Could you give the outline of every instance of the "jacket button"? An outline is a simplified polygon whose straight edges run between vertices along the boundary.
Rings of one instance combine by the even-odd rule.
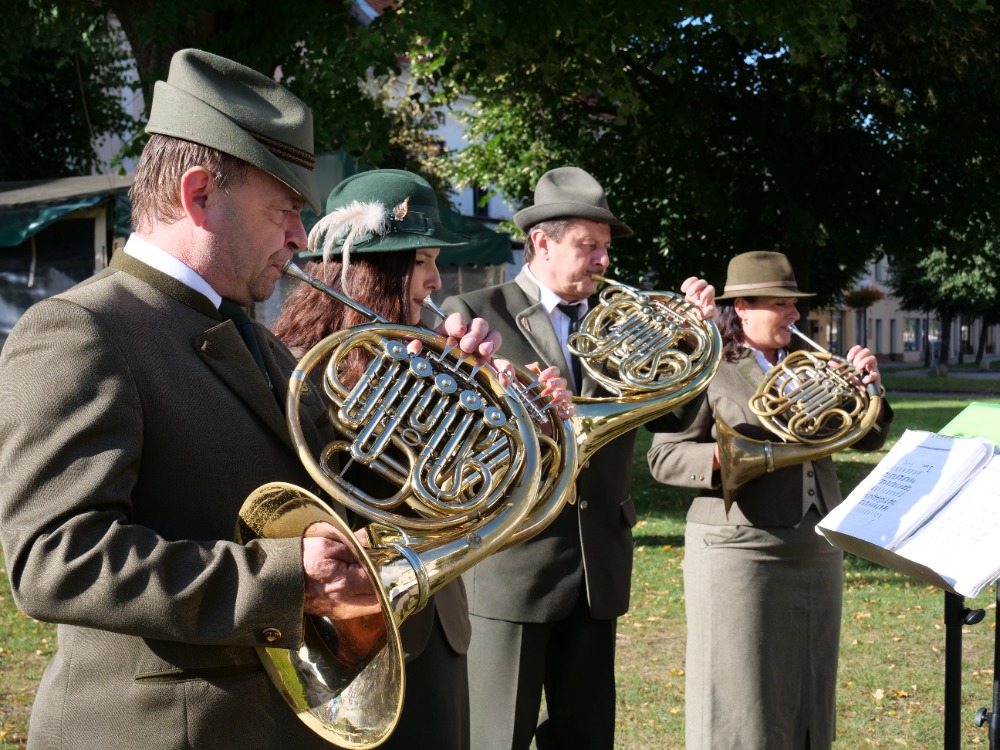
[[[814,489],[810,489],[808,490],[808,494],[809,496],[813,496],[816,494]]]
[[[264,641],[269,644],[274,644],[279,642],[282,638],[282,634],[280,630],[276,628],[267,628],[262,631],[261,636]]]
[[[580,503],[580,509],[582,510],[586,510],[588,506],[588,501],[584,500],[583,499]]]
[[[807,476],[811,478],[812,477],[814,476],[814,472],[813,470],[809,470],[808,472],[807,470]]]
[[[590,467],[590,461],[589,459],[585,461],[582,468],[586,469]]]

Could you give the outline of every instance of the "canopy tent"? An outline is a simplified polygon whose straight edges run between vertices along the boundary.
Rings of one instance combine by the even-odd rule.
[[[131,184],[132,175],[109,175],[0,183],[0,345],[26,308],[35,302],[62,291],[87,278],[105,266],[109,258],[115,222],[115,197],[124,193]]]
[[[92,208],[113,196],[127,191],[132,181],[132,174],[58,178],[18,182],[0,182],[0,247],[7,248],[16,247],[27,241],[30,237],[75,211]]]

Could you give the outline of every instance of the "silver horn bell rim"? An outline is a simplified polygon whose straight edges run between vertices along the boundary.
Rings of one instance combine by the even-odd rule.
[[[335,527],[352,546],[357,557],[366,570],[380,601],[381,613],[336,623],[326,618],[306,614],[303,624],[304,642],[298,649],[260,647],[256,649],[270,678],[301,721],[326,740],[341,747],[362,750],[379,746],[394,730],[401,714],[405,689],[404,656],[399,633],[385,589],[378,585],[379,570],[347,524],[332,508],[307,490],[287,483],[275,482],[258,487],[246,500],[241,510],[236,538],[242,545],[254,540],[301,537],[312,523],[325,522]],[[358,715],[358,706],[364,706],[363,720]]]

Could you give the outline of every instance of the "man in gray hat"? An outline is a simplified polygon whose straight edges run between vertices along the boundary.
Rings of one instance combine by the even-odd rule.
[[[328,743],[301,722],[272,685],[254,651],[258,647],[295,648],[303,641],[303,613],[342,619],[379,611],[372,585],[353,553],[329,523],[310,526],[306,537],[233,543],[238,511],[252,490],[273,480],[313,486],[288,434],[283,407],[295,359],[264,327],[250,320],[242,308],[270,296],[286,262],[307,244],[300,213],[306,201],[319,211],[310,109],[273,80],[228,60],[195,49],[176,53],[167,80],[157,82],[147,131],[152,135],[138,165],[132,193],[134,235],[105,272],[26,311],[6,343],[0,361],[0,533],[15,601],[31,617],[58,623],[58,648],[43,676],[32,712],[28,744],[33,748],[165,747],[328,748]],[[455,316],[446,324],[466,352],[489,356],[499,340],[480,320],[466,324]],[[321,437],[313,419],[301,419],[309,440],[318,445]],[[302,407],[313,417],[323,408],[318,400]]]
[[[632,527],[637,519],[629,493],[635,430],[607,444],[589,461],[577,480],[577,504],[566,507],[553,523],[533,539],[488,558],[465,575],[473,632],[469,658],[473,750],[528,748],[535,734],[538,748],[613,748],[615,705],[614,663],[616,619],[628,610],[632,561]],[[505,340],[505,356],[516,362],[540,361],[557,365],[582,396],[611,396],[589,376],[571,368],[566,340],[575,323],[587,312],[587,300],[598,288],[592,275],[607,273],[611,239],[631,236],[632,230],[610,212],[602,185],[578,167],[561,167],[545,173],[536,184],[534,204],[516,213],[513,220],[526,235],[524,267],[514,281],[445,300],[445,310],[487,315]],[[712,314],[714,289],[701,279],[688,279],[681,290],[708,315]],[[543,690],[548,716],[536,729]]]

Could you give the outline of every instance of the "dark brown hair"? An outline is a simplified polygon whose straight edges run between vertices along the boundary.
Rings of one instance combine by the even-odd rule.
[[[725,361],[733,362],[739,359],[743,350],[744,338],[741,321],[735,310],[733,300],[717,301],[718,313],[715,321],[720,333],[723,344],[723,351],[722,356]],[[752,303],[755,298],[744,298]]]
[[[212,174],[216,184],[222,190],[242,185],[247,179],[251,165],[237,158],[203,145],[159,134],[153,134],[144,149],[135,170],[133,183],[129,192],[132,207],[131,220],[133,230],[148,229],[156,222],[173,223],[180,220],[184,215],[179,193],[179,180],[187,170],[197,166],[203,167]]]
[[[348,269],[348,296],[392,323],[408,324],[409,300],[407,292],[415,263],[416,250],[351,255]],[[360,313],[303,282],[285,299],[279,316],[272,325],[272,331],[285,345],[301,354],[335,331],[372,321]],[[302,270],[338,291],[344,292],[341,279],[343,264],[338,260],[332,260],[324,266],[323,261],[309,261]],[[358,348],[347,358],[340,376],[345,384],[354,386],[367,364]]]

